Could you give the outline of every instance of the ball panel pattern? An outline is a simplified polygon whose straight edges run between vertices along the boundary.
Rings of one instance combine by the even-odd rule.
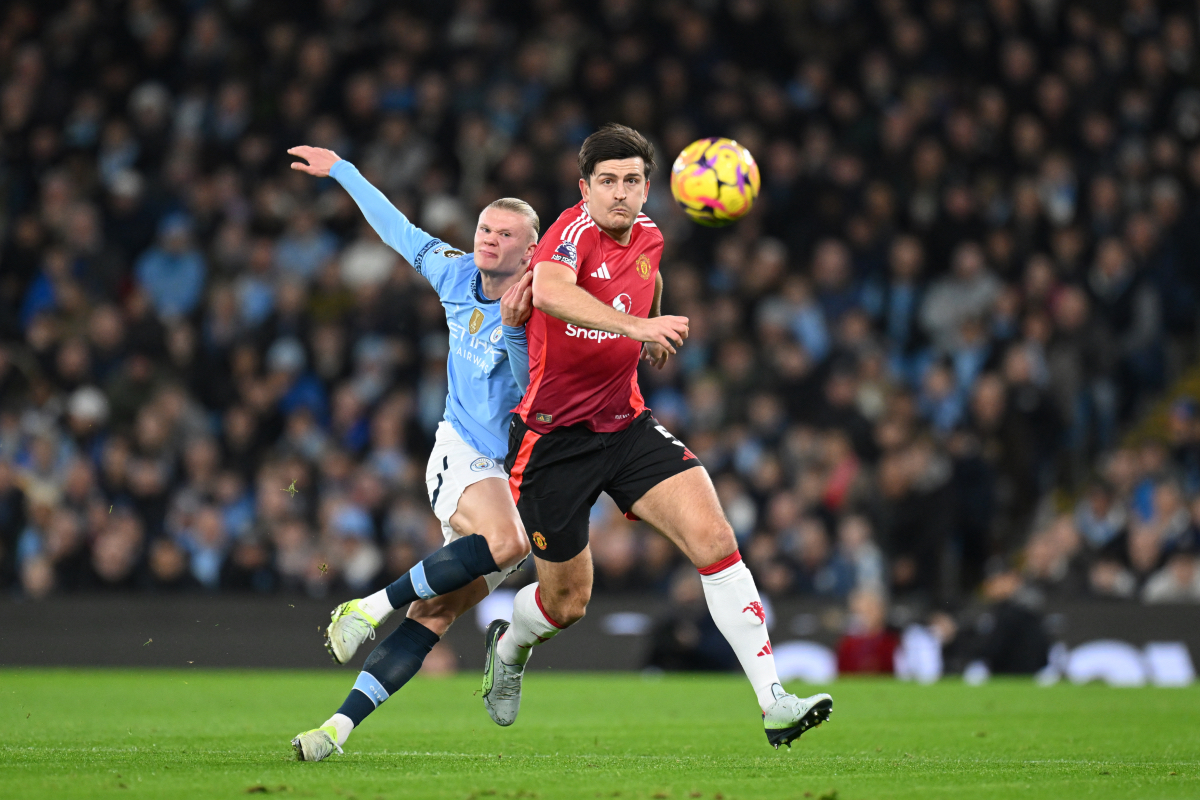
[[[693,221],[709,227],[720,227],[731,224],[749,212],[760,190],[761,180],[758,167],[748,150],[733,140],[713,137],[695,141],[686,147],[675,160],[671,173],[671,187],[674,198]]]

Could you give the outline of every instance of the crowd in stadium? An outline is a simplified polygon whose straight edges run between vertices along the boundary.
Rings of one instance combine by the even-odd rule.
[[[690,317],[691,338],[661,373],[645,368],[640,383],[655,416],[704,460],[760,587],[770,597],[810,596],[842,603],[856,588],[925,604],[962,599],[1007,566],[1044,597],[1200,602],[1200,410],[1195,399],[1162,399],[1194,360],[1200,281],[1200,22],[1193,3],[846,0],[508,2],[503,24],[486,0],[453,3],[21,0],[6,5],[0,31],[0,589],[33,597],[100,589],[286,592],[356,596],[385,584],[442,543],[426,494],[423,467],[445,400],[446,324],[436,296],[401,258],[379,241],[342,188],[289,171],[289,146],[326,146],[351,161],[416,223],[457,247],[469,247],[477,210],[497,196],[525,198],[547,224],[578,200],[576,150],[586,134],[612,119],[651,135],[661,157],[646,210],[666,235],[664,311]],[[758,157],[764,185],[752,215],[716,232],[686,221],[666,189],[671,158],[694,138],[733,136]],[[683,560],[671,545],[601,502],[591,528],[598,591],[667,591]]]

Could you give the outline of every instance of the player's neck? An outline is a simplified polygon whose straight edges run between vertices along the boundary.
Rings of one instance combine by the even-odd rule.
[[[479,289],[481,294],[489,300],[496,300],[502,297],[505,291],[519,280],[520,275],[515,273],[511,275],[501,275],[480,271],[480,279]]]
[[[600,230],[614,240],[621,246],[627,246],[630,242],[632,237],[633,227],[632,223],[628,228],[622,229],[610,229],[601,224],[591,213],[585,201],[585,208],[592,219]]]

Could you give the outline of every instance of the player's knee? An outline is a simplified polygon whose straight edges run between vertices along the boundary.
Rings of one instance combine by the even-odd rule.
[[[580,600],[568,606],[563,619],[559,621],[564,627],[572,625],[579,621],[586,615],[587,605],[586,600]]]
[[[587,605],[590,598],[588,594],[572,588],[555,596],[553,604],[552,616],[555,623],[564,627],[572,625],[580,620],[586,615]]]
[[[528,539],[519,523],[512,522],[491,526],[484,534],[489,546],[493,559],[500,568],[506,568],[525,558],[530,552],[530,545]]]
[[[539,592],[546,611],[555,624],[563,627],[574,625],[588,613],[588,607],[589,593],[575,587],[565,587],[559,591],[547,591],[543,584]]]
[[[696,567],[704,567],[716,562],[728,556],[738,549],[736,537],[730,524],[725,520],[713,521],[706,529],[690,549],[689,553]]]

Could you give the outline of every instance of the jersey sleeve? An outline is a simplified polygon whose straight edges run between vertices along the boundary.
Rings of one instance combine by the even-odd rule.
[[[524,326],[512,327],[514,326],[503,325],[503,333],[511,371],[522,393],[528,388],[529,380],[528,349],[526,334]]]
[[[347,191],[363,213],[368,222],[386,244],[398,252],[441,294],[454,262],[464,254],[432,236],[415,225],[401,212],[348,161],[340,160],[331,167],[329,174]]]
[[[561,226],[555,225],[556,229],[549,232],[539,244],[532,263],[536,264],[547,261],[565,264],[578,274],[580,267],[596,248],[595,225],[585,228],[577,224]]]

